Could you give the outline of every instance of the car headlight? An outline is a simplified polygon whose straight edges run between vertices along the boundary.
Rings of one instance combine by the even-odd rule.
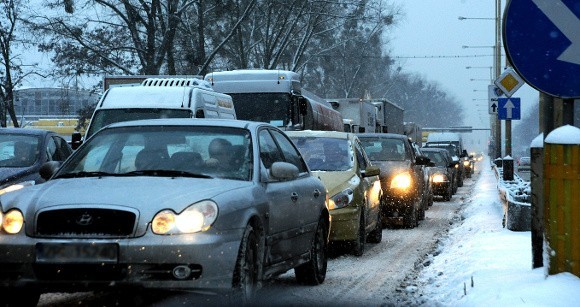
[[[335,195],[329,199],[329,202],[328,209],[331,210],[337,209],[345,207],[349,205],[353,198],[353,193],[352,189],[349,188]]]
[[[14,191],[20,190],[21,189],[27,186],[30,186],[35,184],[35,181],[26,181],[11,185],[10,185],[2,189],[0,189],[0,195]]]
[[[153,233],[162,235],[173,234],[180,234],[193,233],[207,230],[213,223],[216,219],[218,214],[218,206],[212,201],[207,200],[192,205],[180,213],[177,214],[171,210],[164,210],[156,214],[152,222],[152,229]]]
[[[4,214],[0,213],[0,221],[2,230],[9,234],[17,234],[23,228],[24,220],[23,214],[19,210],[13,209]]]
[[[412,183],[412,178],[410,173],[407,172],[396,175],[391,182],[390,187],[396,189],[406,190],[410,188]]]
[[[463,162],[464,167],[465,166],[469,166],[470,165],[470,161],[466,160],[464,161]]]
[[[439,174],[433,174],[432,180],[434,183],[438,183],[447,182],[448,180],[446,175],[437,173]]]

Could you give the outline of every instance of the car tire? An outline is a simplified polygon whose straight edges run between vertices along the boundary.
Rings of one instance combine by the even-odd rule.
[[[462,173],[459,177],[457,186],[460,187],[464,186],[463,185],[463,175]]]
[[[299,283],[311,285],[320,285],[325,279],[327,269],[328,251],[327,239],[328,235],[328,228],[323,219],[320,219],[317,228],[312,244],[310,252],[310,260],[294,269],[296,278]]]
[[[233,277],[233,289],[232,302],[247,304],[251,302],[259,288],[260,282],[261,263],[259,253],[259,242],[258,235],[251,225],[247,225],[242,238],[240,245]]]
[[[382,230],[383,230],[381,214],[378,214],[377,221],[376,225],[374,230],[370,232],[368,238],[367,237],[367,242],[372,243],[380,243],[382,240]]]
[[[0,305],[8,307],[16,306],[20,307],[37,306],[41,295],[40,291],[32,289],[4,288],[0,288],[0,296],[3,302]]]
[[[411,204],[411,209],[408,213],[404,218],[404,223],[405,227],[410,228],[414,228],[418,226],[418,213],[416,208],[414,204]]]
[[[418,215],[417,219],[420,220],[424,220],[425,218],[425,214],[427,205],[424,203],[427,201],[423,201],[421,205],[421,207],[418,211]]]
[[[366,223],[365,219],[364,212],[361,211],[360,220],[357,235],[357,239],[356,239],[352,242],[353,247],[352,254],[358,257],[363,255],[364,254],[366,238]]]
[[[446,201],[450,201],[452,197],[453,192],[453,188],[451,187],[449,187],[446,192],[443,196],[443,200]]]

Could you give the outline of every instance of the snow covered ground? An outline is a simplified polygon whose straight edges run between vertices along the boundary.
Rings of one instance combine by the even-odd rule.
[[[481,161],[482,171],[474,188],[471,198],[467,200],[461,214],[464,220],[452,227],[447,237],[442,239],[436,256],[430,255],[430,264],[420,272],[417,282],[418,289],[406,289],[410,292],[420,292],[424,306],[580,306],[580,278],[568,273],[547,276],[544,268],[532,269],[531,231],[515,232],[502,228],[501,220],[503,215],[502,206],[498,196],[497,181],[488,161]]]

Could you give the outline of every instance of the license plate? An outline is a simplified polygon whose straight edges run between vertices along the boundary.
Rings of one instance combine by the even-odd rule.
[[[39,243],[36,246],[36,261],[40,263],[117,263],[118,255],[118,245],[114,243]]]

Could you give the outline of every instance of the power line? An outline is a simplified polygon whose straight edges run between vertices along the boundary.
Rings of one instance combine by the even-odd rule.
[[[487,57],[493,57],[493,55],[435,55],[431,56],[393,56],[390,58],[399,59],[410,59],[414,58],[418,59],[425,58],[425,59],[430,58],[466,58]]]

